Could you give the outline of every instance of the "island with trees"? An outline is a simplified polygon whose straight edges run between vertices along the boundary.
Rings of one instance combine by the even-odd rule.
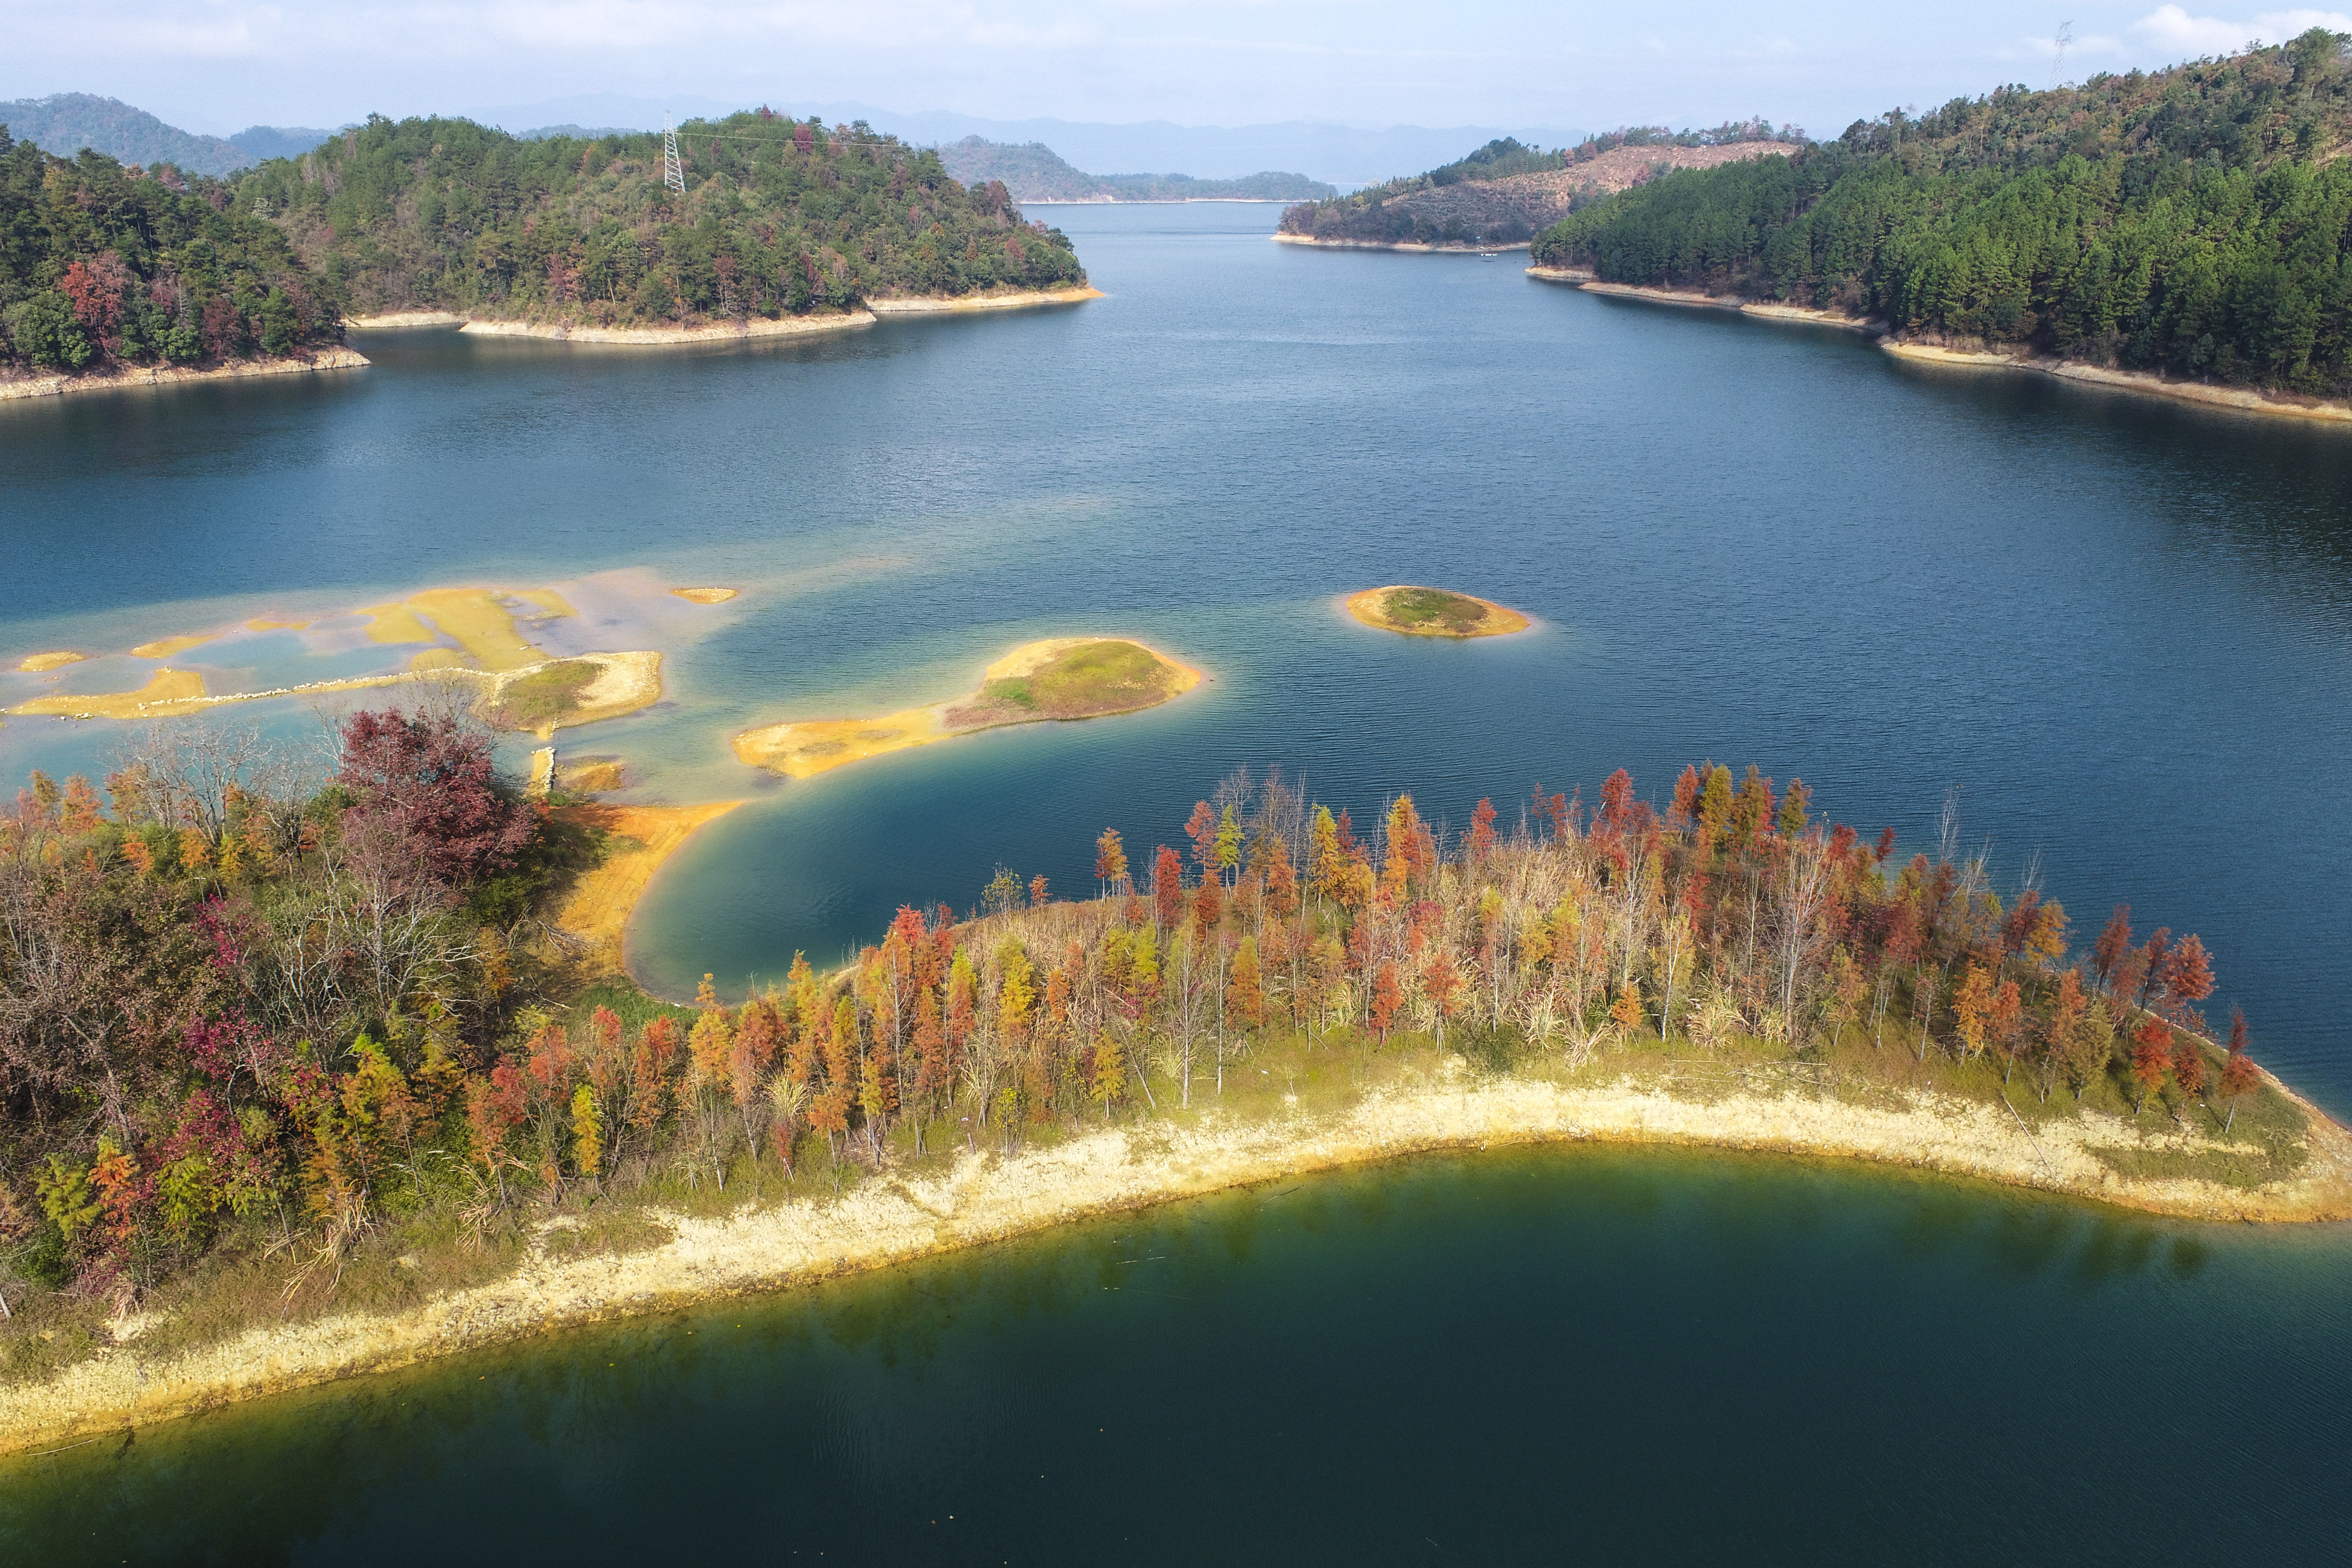
[[[837,968],[794,958],[777,984],[665,1002],[612,973],[628,900],[695,821],[642,821],[570,795],[533,801],[496,775],[487,731],[459,712],[365,710],[342,721],[330,768],[212,730],[164,733],[101,784],[35,776],[0,827],[0,1448],[23,1449],[542,1329],[918,1257],[1084,1215],[1414,1150],[1588,1137],[1859,1156],[2184,1216],[2276,1221],[2352,1217],[2352,1136],[2256,1066],[2246,1020],[2208,1021],[2215,963],[2196,935],[2143,930],[2120,908],[2089,939],[2035,886],[1999,889],[1985,854],[1962,853],[1956,822],[1918,853],[1817,818],[1807,786],[1705,762],[1684,770],[1661,808],[1616,773],[1595,803],[1539,790],[1508,815],[1483,800],[1457,832],[1397,794],[1364,826],[1276,777],[1230,776],[1164,834],[1092,836],[1093,887],[1071,898],[1003,867],[969,910],[907,907]]]
[[[651,132],[523,139],[461,120],[373,118],[293,158],[273,158],[223,178],[189,175],[169,163],[141,167],[90,152],[63,160],[0,131],[0,399],[217,376],[361,367],[368,362],[344,342],[344,327],[458,326],[469,331],[625,343],[683,343],[870,325],[876,315],[1078,302],[1095,296],[1066,236],[1025,220],[1002,184],[961,185],[934,153],[855,126],[791,121],[761,109],[680,130],[681,193],[665,180],[662,136]]]
[[[2150,72],[2107,73],[2052,91],[2012,86],[1916,116],[1895,110],[1789,157],[1679,174],[1619,194],[1567,216],[1538,238],[1530,259],[1559,276],[1876,326],[1894,353],[1945,363],[2022,366],[2170,395],[2284,414],[2350,418],[2352,261],[2341,213],[2352,207],[2352,172],[2339,157],[2352,125],[2352,62],[2346,36],[2314,28],[2291,42]]]
[[[987,667],[978,689],[966,695],[878,718],[800,721],[749,731],[735,738],[738,759],[793,778],[806,778],[862,759],[1007,725],[1097,718],[1136,711],[1166,702],[1198,685],[1202,674],[1129,638],[1072,637],[1043,640],[1024,645]]]
[[[1474,595],[1425,586],[1395,585],[1354,593],[1344,601],[1349,615],[1364,625],[1408,635],[1457,639],[1509,635],[1526,630],[1532,623],[1523,613]]]
[[[1276,237],[1283,243],[1412,250],[1478,250],[1526,247],[1536,234],[1588,204],[1676,169],[1706,168],[1792,152],[1802,132],[1757,121],[1701,131],[1673,132],[1662,127],[1629,128],[1589,138],[1575,147],[1549,151],[1504,137],[1440,168],[1350,194],[1297,205],[1285,211]]]
[[[874,300],[1054,300],[1084,297],[1086,274],[1060,232],[1025,220],[1000,184],[967,188],[948,175],[937,154],[865,127],[795,121],[761,109],[678,128],[681,192],[667,184],[659,133],[521,139],[459,119],[371,120],[298,158],[269,160],[236,177],[236,201],[268,215],[308,264],[336,283],[356,321],[457,320],[478,329],[646,342],[851,324]]]

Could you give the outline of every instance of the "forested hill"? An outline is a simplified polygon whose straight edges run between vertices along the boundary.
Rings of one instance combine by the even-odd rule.
[[[1181,174],[1095,175],[1076,169],[1042,142],[1015,144],[993,142],[974,135],[938,149],[945,169],[968,185],[1000,180],[1022,202],[1168,202],[1195,200],[1308,201],[1338,195],[1336,188],[1295,173],[1267,172],[1234,179],[1197,179]]]
[[[1286,212],[1279,226],[1283,234],[1326,243],[1475,247],[1525,244],[1539,230],[1589,203],[1675,168],[1701,167],[1785,151],[1780,138],[1802,135],[1792,128],[1781,132],[1759,121],[1705,131],[1673,132],[1662,127],[1632,128],[1589,138],[1575,147],[1547,151],[1507,137],[1496,139],[1452,163],[1341,196],[1296,205]]]
[[[864,298],[954,295],[1076,285],[1085,274],[1059,232],[1024,222],[1002,184],[969,189],[949,177],[936,154],[857,126],[830,128],[776,116],[762,109],[678,130],[686,195],[667,188],[658,133],[524,140],[460,120],[370,121],[297,159],[273,160],[238,177],[237,205],[268,214],[303,258],[348,295],[353,313],[434,308],[512,320],[563,320],[604,325],[701,322],[846,309]]]
[[[1603,280],[1728,292],[1851,311],[1918,341],[2001,345],[2130,369],[2325,395],[2352,390],[2345,321],[2352,297],[2352,163],[2341,160],[2352,125],[2352,62],[2346,37],[2315,29],[2286,44],[2146,74],[2109,75],[2053,92],[2008,88],[1912,120],[1895,112],[1792,157],[1673,176],[1574,213],[1535,243],[1538,264],[1591,267]]]
[[[215,363],[258,355],[283,356],[341,339],[341,301],[338,291],[304,268],[280,232],[237,204],[217,180],[185,178],[168,163],[143,170],[88,151],[71,161],[51,155],[0,126],[0,376],[102,371],[131,365]]]

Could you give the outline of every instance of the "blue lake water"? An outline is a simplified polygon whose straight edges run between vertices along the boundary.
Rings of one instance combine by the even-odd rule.
[[[1274,208],[1055,209],[1108,299],[1001,319],[895,322],[821,342],[650,355],[421,332],[371,337],[362,374],[0,408],[0,668],[50,647],[105,650],[261,616],[334,615],[436,584],[561,585],[583,615],[548,634],[571,647],[661,647],[670,683],[661,708],[566,735],[567,752],[625,756],[648,798],[745,797],[656,881],[631,936],[641,976],[676,993],[709,969],[731,988],[872,938],[899,901],[971,903],[997,863],[1082,889],[1102,826],[1148,849],[1230,768],[1279,766],[1362,816],[1400,788],[1446,818],[1631,769],[1650,793],[1701,755],[1809,781],[1825,812],[1924,847],[1949,787],[2011,890],[2032,862],[2088,941],[2113,904],[2206,939],[2265,1060],[2339,1115],[2352,1111],[2352,1048],[2338,1009],[2352,959],[2352,437],[2022,377],[1906,367],[1848,335],[1611,300],[1529,282],[1517,260],[1304,252],[1269,244]],[[79,1527],[135,1560],[366,1561],[422,1553],[645,1560],[675,1546],[864,1561],[1281,1560],[2315,1561],[2347,1526],[2352,1250],[2341,1227],[2285,1235],[2154,1225],[2032,1198],[1864,1172],[1661,1154],[1558,1153],[1402,1166],[1312,1183],[1282,1215],[1226,1199],[747,1308],[580,1337],[148,1433],[0,1489],[0,1533],[66,1548]],[[785,784],[736,764],[728,739],[757,723],[885,711],[955,694],[1013,643],[1085,631],[1138,635],[1213,675],[1185,700],[1137,717],[989,733]],[[1371,633],[1339,613],[1345,592],[1402,580],[1479,592],[1537,617],[1528,636],[1453,646]],[[360,656],[247,637],[181,657],[224,689],[341,673]],[[8,719],[0,770],[103,771],[116,727]],[[118,658],[50,677],[0,676],[0,697],[135,685],[152,663]],[[1166,1299],[1099,1289],[1136,1237],[1176,1264]],[[299,734],[319,719],[296,701],[221,718]],[[746,590],[723,607],[683,607],[662,588],[714,582]]]

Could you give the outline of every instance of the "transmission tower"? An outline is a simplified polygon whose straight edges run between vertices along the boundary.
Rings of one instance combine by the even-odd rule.
[[[2073,41],[2071,30],[2072,24],[2070,20],[2062,24],[2055,39],[2055,62],[2053,66],[2053,89],[2063,84],[2063,69],[2065,52]]]
[[[686,189],[675,132],[671,124],[669,116],[666,115],[664,133],[664,181],[667,187],[683,195]]]

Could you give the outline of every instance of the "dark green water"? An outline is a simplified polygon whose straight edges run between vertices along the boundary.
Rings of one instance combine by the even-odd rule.
[[[1202,1201],[788,1296],[583,1333],[193,1420],[0,1470],[0,1533],[22,1563],[814,1562],[879,1563],[2315,1563],[2333,1559],[2352,1520],[2346,1479],[2352,1255],[2332,1236],[2169,1226],[1990,1191],[1816,1164],[1648,1152],[1556,1151],[1421,1161]]]
[[[376,338],[361,375],[0,410],[0,654],[130,643],[261,614],[338,611],[436,584],[562,584],[583,615],[551,638],[667,649],[670,700],[571,742],[630,757],[653,795],[748,795],[656,885],[632,939],[645,977],[679,990],[708,968],[731,985],[871,938],[899,900],[971,902],[997,861],[1081,888],[1102,825],[1149,847],[1229,767],[1279,764],[1362,815],[1400,787],[1444,816],[1632,769],[1651,791],[1699,754],[1807,777],[1828,812],[1923,842],[1951,784],[2010,888],[2030,856],[2084,928],[2128,898],[2141,921],[2201,931],[2266,1060],[2339,1113],[2352,1110],[2352,851],[2342,805],[2352,765],[2352,438],[2039,381],[1923,372],[1844,336],[1610,301],[1528,283],[1510,261],[1299,253],[1267,244],[1272,209],[1063,210],[1107,300],[997,321],[899,322],[828,343],[641,356],[424,333]],[[210,1418],[0,1472],[0,1537],[24,1560],[662,1559],[691,1552],[866,1560],[2315,1561],[2345,1532],[2352,1237],[2173,1227],[1883,1173],[1658,1155],[1564,1154],[1413,1165],[1316,1182],[1274,1206],[1210,1203],[726,1313],[583,1337]],[[1090,630],[1138,634],[1213,672],[1212,685],[1145,716],[978,736],[786,786],[738,767],[727,738],[751,724],[893,709],[952,694],[1013,642]],[[1531,635],[1453,647],[1367,632],[1340,616],[1339,595],[1391,581],[1439,581],[1529,610]],[[12,719],[0,728],[0,773],[103,769],[110,728]],[[186,657],[222,689],[338,673],[351,658],[241,641]],[[688,613],[657,589],[715,581],[747,589],[735,605]],[[132,667],[117,658],[53,678],[91,690]],[[288,703],[264,717],[289,735],[314,721]],[[0,700],[49,688],[4,674]]]

